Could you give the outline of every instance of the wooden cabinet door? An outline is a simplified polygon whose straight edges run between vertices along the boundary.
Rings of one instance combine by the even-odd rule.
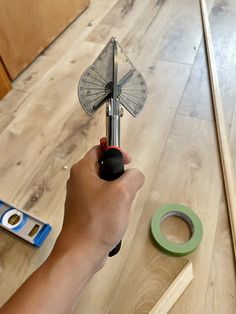
[[[90,0],[23,0],[0,0],[0,54],[11,78],[14,79],[26,66],[32,62],[34,58],[54,40],[76,17],[88,7]]]
[[[0,58],[0,101],[11,89],[11,84],[9,78],[5,69],[1,60],[1,56]]]

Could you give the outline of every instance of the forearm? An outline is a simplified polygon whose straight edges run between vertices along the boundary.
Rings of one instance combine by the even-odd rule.
[[[78,244],[73,248],[67,249],[66,240],[62,246],[60,242],[56,244],[55,248],[53,249],[52,253],[46,261],[21,287],[3,307],[1,310],[1,314],[22,314],[26,314],[30,313],[39,314],[43,313],[54,314],[66,314],[72,313],[74,307],[78,299],[80,292],[91,278],[102,265],[103,261],[102,255],[97,256],[95,252],[85,243]]]
[[[132,169],[128,170],[117,180],[110,182],[102,180],[99,176],[99,162],[102,158],[102,150],[98,147],[93,147],[84,158],[72,167],[67,186],[67,193],[65,205],[65,213],[62,231],[51,254],[47,260],[18,290],[3,307],[0,311],[1,314],[71,314],[82,289],[92,277],[103,265],[109,253],[123,237],[127,228],[131,206],[136,193],[144,183],[144,177],[138,170]]]

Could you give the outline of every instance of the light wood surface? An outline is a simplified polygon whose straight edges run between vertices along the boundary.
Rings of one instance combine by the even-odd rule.
[[[11,83],[4,67],[2,61],[0,57],[0,101],[11,89]]]
[[[145,173],[146,181],[134,204],[129,229],[124,239],[121,253],[112,259],[102,271],[95,276],[82,295],[76,313],[147,313],[186,264],[184,259],[172,258],[161,254],[152,243],[149,234],[149,224],[151,216],[158,207],[167,203],[181,203],[189,206],[201,217],[204,230],[204,237],[198,250],[190,256],[194,271],[194,280],[169,312],[179,314],[220,313],[235,313],[235,272],[232,260],[232,250],[224,198],[220,163],[212,114],[208,76],[203,73],[206,63],[202,42],[201,15],[198,0],[136,1],[121,0],[117,1],[94,0],[88,10],[78,19],[14,83],[13,89],[0,104],[0,118],[3,125],[0,135],[0,148],[1,152],[0,167],[1,178],[0,183],[1,198],[18,206],[22,207],[52,223],[54,231],[42,249],[37,250],[5,233],[0,233],[0,299],[2,304],[48,255],[61,227],[66,182],[69,170],[62,169],[65,165],[69,167],[83,155],[105,133],[104,110],[99,111],[92,119],[87,117],[79,105],[76,93],[77,82],[84,69],[90,64],[112,35],[117,37],[135,65],[145,76],[149,89],[148,101],[143,111],[136,120],[126,113],[122,120],[122,145],[133,157],[132,166],[137,167]],[[213,5],[210,17],[213,31],[213,43],[217,50],[217,65],[220,70],[220,80],[226,117],[231,127],[231,143],[234,163],[236,155],[236,113],[234,109],[236,72],[234,54],[236,43],[233,33],[236,4],[233,0],[217,1]],[[212,1],[207,1],[208,9],[212,7]],[[220,48],[225,41],[226,50]],[[134,304],[138,308],[131,309]]]
[[[1,31],[0,36],[0,52],[1,54],[10,76],[12,80],[28,65],[32,62],[35,57],[44,49],[82,12],[88,7],[90,0],[66,1],[45,0],[41,1],[28,1],[20,2],[16,0],[11,1],[3,0],[1,1],[0,20],[0,27]]]
[[[223,105],[222,105],[218,78],[211,34],[208,17],[208,13],[206,5],[205,0],[200,0],[201,10],[203,23],[204,35],[206,47],[207,54],[208,66],[210,77],[211,88],[214,110],[218,141],[221,160],[222,169],[223,173],[225,190],[226,195],[231,228],[231,232],[234,251],[235,259],[236,262],[236,197],[234,172],[230,149],[229,144],[227,128],[225,119],[224,114]]]
[[[192,264],[193,263],[189,262],[188,263],[174,281],[164,294],[163,294],[155,305],[149,313],[150,314],[166,313],[170,310],[173,305],[173,300],[177,301],[180,296],[193,279],[193,273]]]

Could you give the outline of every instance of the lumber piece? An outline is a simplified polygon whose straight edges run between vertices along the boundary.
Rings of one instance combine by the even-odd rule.
[[[207,56],[208,69],[210,77],[210,82],[214,111],[218,142],[221,162],[224,181],[225,192],[226,194],[227,204],[230,222],[232,239],[234,252],[235,262],[236,260],[236,203],[235,180],[233,171],[233,167],[230,149],[228,137],[227,127],[224,116],[224,112],[222,103],[217,72],[210,27],[209,22],[207,9],[205,0],[200,0],[201,13],[202,17],[203,28],[205,41]]]
[[[189,261],[170,286],[166,291],[161,297],[149,313],[150,314],[163,314],[168,313],[168,312],[176,302],[188,286],[192,280],[193,278],[193,272],[192,263],[193,262]]]

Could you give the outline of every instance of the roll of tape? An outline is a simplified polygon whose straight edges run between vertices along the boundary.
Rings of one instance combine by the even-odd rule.
[[[189,208],[185,206],[178,204],[168,204],[158,209],[152,218],[151,223],[151,230],[153,237],[157,244],[159,248],[168,254],[175,256],[184,256],[194,251],[199,245],[201,241],[203,234],[203,229],[202,224],[198,216]],[[170,241],[165,237],[161,231],[161,224],[163,220],[171,216],[179,217],[184,220],[188,225],[191,231],[191,236],[189,240],[184,243],[175,243]]]

